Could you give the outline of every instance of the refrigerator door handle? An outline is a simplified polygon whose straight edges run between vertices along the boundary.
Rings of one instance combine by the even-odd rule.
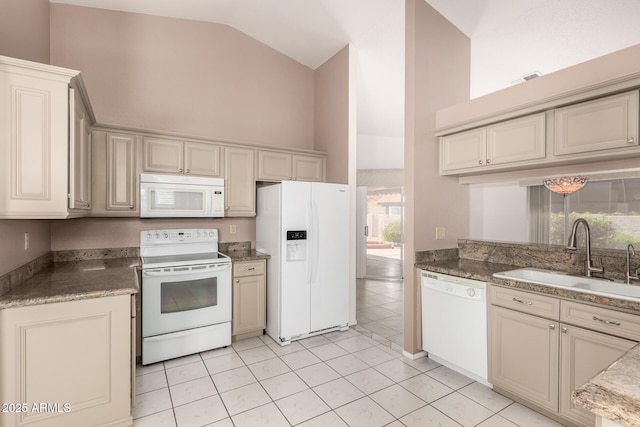
[[[319,221],[318,216],[318,211],[316,203],[313,201],[311,202],[312,212],[312,223],[311,227],[312,231],[311,236],[312,239],[310,247],[311,247],[311,255],[310,257],[312,261],[311,266],[311,271],[310,282],[312,283],[316,281],[317,275],[317,271],[319,264],[317,257],[319,253],[319,244],[320,234],[318,230],[318,225]]]
[[[310,198],[307,205],[307,224],[308,228],[307,245],[306,244],[307,250],[307,264],[306,262],[307,270],[307,283],[312,284],[314,261],[312,245],[315,238],[314,235],[314,228],[313,224],[314,218],[313,210],[314,210],[313,202]]]

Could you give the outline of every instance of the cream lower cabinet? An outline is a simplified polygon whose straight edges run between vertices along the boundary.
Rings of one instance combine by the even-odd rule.
[[[34,427],[44,427],[131,426],[131,365],[131,295],[109,297],[5,309],[0,311],[0,347],[2,355],[0,359],[0,402],[13,405],[9,411],[0,413],[0,425],[7,427],[27,425]]]
[[[317,156],[265,150],[257,150],[256,175],[257,181],[272,181],[276,182],[286,180],[293,180],[323,182],[325,178],[325,156]]]
[[[254,163],[255,153],[254,149],[227,146],[224,150],[225,206],[225,217],[250,217],[256,215],[256,184]]]
[[[233,275],[232,284],[233,288],[232,329],[232,336],[234,340],[246,338],[263,334],[266,324],[266,283],[265,279],[266,269],[266,260],[259,260],[257,261],[242,261],[233,263]]]
[[[596,425],[595,415],[572,404],[571,393],[621,356],[640,340],[640,316],[567,300],[491,285],[489,292],[489,379],[497,390],[509,393],[574,425],[592,427]]]
[[[141,168],[140,164],[141,154],[141,144],[140,137],[130,134],[99,131],[93,130],[93,155],[92,159],[93,187],[93,202],[91,212],[91,216],[120,217],[130,216],[138,217],[140,213],[139,200],[139,183],[138,178]]]

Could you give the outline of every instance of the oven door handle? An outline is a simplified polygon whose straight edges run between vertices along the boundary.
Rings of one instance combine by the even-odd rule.
[[[223,264],[221,265],[217,265],[213,267],[208,268],[194,269],[191,268],[182,270],[160,271],[155,270],[142,270],[143,277],[162,277],[180,275],[198,274],[210,272],[217,272],[231,269],[231,264]]]

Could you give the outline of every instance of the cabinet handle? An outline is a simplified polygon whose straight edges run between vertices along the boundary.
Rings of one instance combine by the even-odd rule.
[[[186,169],[186,173],[189,174],[190,173],[190,169]]]
[[[549,327],[550,330],[555,330],[555,324],[550,324]]]
[[[632,144],[634,143],[634,138],[628,138],[627,141],[627,143]]]
[[[235,283],[239,283],[240,281],[241,280],[237,279],[236,278]]]
[[[611,321],[604,319],[599,318],[595,316],[594,316],[591,318],[595,321],[596,321],[609,325],[619,326],[622,324],[618,321]]]
[[[561,330],[563,333],[567,333],[568,332],[568,328],[564,327],[562,327]]]
[[[129,207],[131,210],[135,209],[134,205],[130,205]]]
[[[486,164],[490,164],[491,163],[491,159],[487,159],[486,162]]]
[[[183,173],[185,171],[182,169],[178,169],[179,174],[180,173]]]
[[[479,165],[482,165],[483,163],[482,159],[481,161],[480,159],[478,162]]]
[[[255,267],[251,267],[246,269],[247,271],[251,271],[255,270]]]
[[[526,302],[522,300],[515,297],[513,297],[513,301],[521,304],[532,305],[532,302],[530,301],[526,301]]]
[[[225,210],[229,210],[231,208],[229,206],[225,206]]]

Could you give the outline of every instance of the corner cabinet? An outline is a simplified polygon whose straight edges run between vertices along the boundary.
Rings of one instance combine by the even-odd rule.
[[[81,77],[78,71],[0,56],[0,97],[3,107],[0,111],[0,175],[4,184],[0,188],[0,218],[33,219],[51,219],[85,215],[90,210],[91,198],[90,167],[91,145],[89,128],[95,121]]]
[[[441,137],[440,142],[440,164],[441,174],[452,174],[462,171],[488,171],[502,165],[525,164],[530,161],[544,158],[546,151],[545,112],[518,118],[480,128]]]
[[[0,359],[0,401],[9,404],[20,404],[21,409],[0,413],[0,425],[10,427],[26,425],[37,427],[131,426],[132,360],[131,295],[122,295],[109,297],[5,309],[0,311],[0,340],[2,355]]]
[[[246,148],[226,146],[224,150],[225,208],[225,217],[248,217],[256,215],[256,182],[254,168],[255,150]]]
[[[143,170],[146,172],[155,172],[177,174],[190,174],[194,175],[219,177],[222,175],[221,170],[221,153],[222,147],[218,145],[200,142],[175,140],[171,139],[148,137],[144,137],[144,159]]]
[[[257,150],[256,175],[257,181],[270,181],[277,182],[285,180],[293,180],[321,182],[325,180],[325,156],[298,154],[284,152],[265,150]]]
[[[266,260],[258,260],[256,261],[239,261],[233,263],[232,296],[233,303],[232,314],[232,338],[235,340],[261,335],[266,327],[266,282],[265,278],[266,270]]]
[[[594,414],[571,403],[572,392],[620,357],[640,341],[640,316],[606,308],[513,289],[490,285],[489,298],[489,379],[497,390],[519,398],[537,409],[542,409],[558,418],[580,426],[593,427],[596,422]]]
[[[93,150],[92,164],[93,184],[93,202],[91,210],[91,216],[102,216],[106,217],[115,216],[122,217],[129,216],[138,217],[140,212],[139,201],[139,175],[141,168],[142,146],[141,137],[132,134],[109,132],[94,130],[92,134]]]

